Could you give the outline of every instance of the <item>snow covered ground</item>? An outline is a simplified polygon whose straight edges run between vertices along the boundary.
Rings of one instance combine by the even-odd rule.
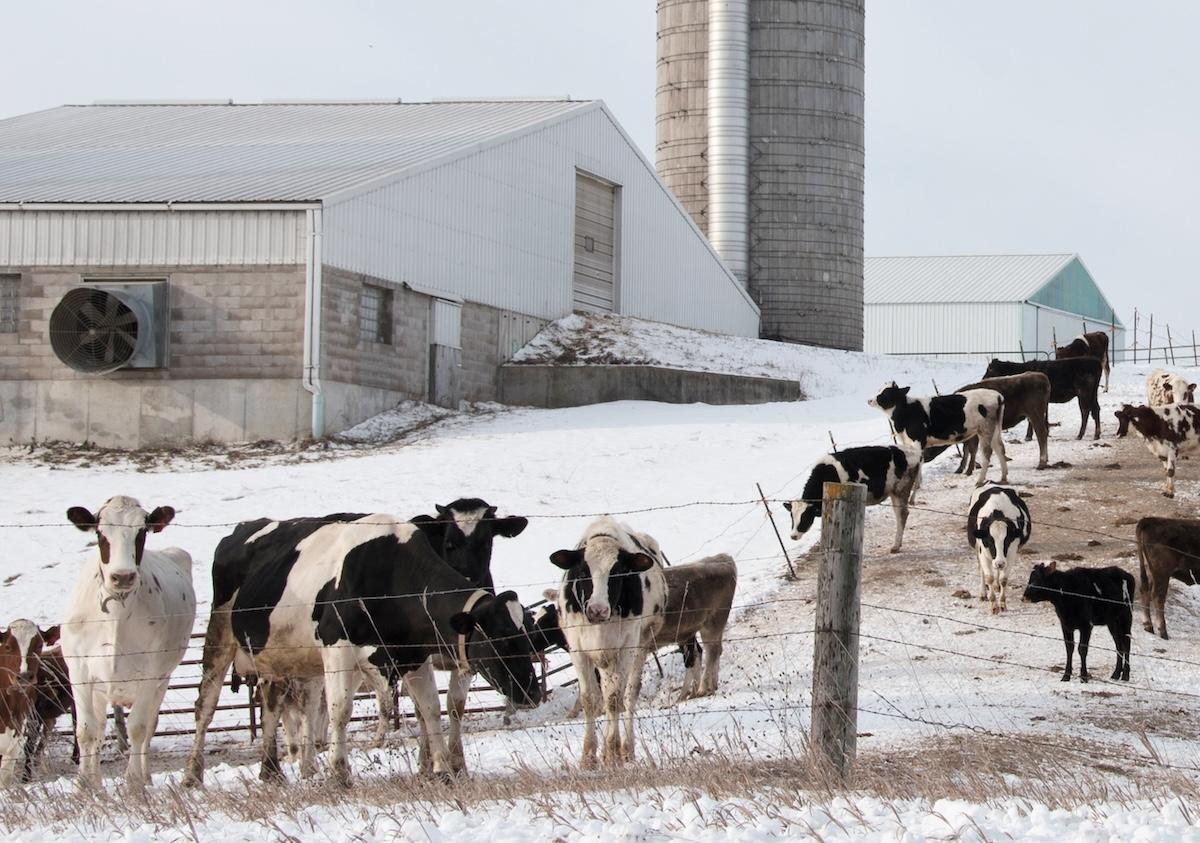
[[[63,468],[8,454],[0,521],[7,550],[0,559],[0,594],[6,616],[56,622],[85,550],[86,537],[63,522],[68,505],[96,506],[113,493],[131,494],[148,506],[175,505],[177,521],[151,542],[181,545],[195,556],[201,630],[211,595],[207,563],[218,540],[239,520],[351,510],[416,514],[461,496],[482,496],[505,513],[528,514],[531,526],[515,540],[497,540],[493,567],[496,583],[534,601],[559,578],[547,557],[555,549],[572,545],[592,515],[610,511],[657,537],[673,563],[729,551],[740,564],[737,610],[729,627],[720,693],[713,698],[670,704],[682,671],[677,654],[663,653],[664,678],[647,670],[642,754],[665,766],[707,757],[789,762],[804,754],[811,661],[811,563],[802,566],[800,583],[781,583],[784,565],[754,484],[772,498],[798,494],[810,466],[835,437],[838,447],[888,442],[887,421],[865,402],[889,378],[925,392],[979,379],[983,366],[800,349],[757,343],[778,374],[785,364],[813,400],[798,403],[722,407],[625,402],[559,410],[498,409],[440,420],[414,407],[364,428],[358,441],[381,441],[413,422],[423,427],[419,440],[344,450],[334,458],[299,462],[285,454],[221,471],[185,461]],[[1157,715],[1163,692],[1180,692],[1169,704],[1182,720],[1197,721],[1194,643],[1200,635],[1200,601],[1176,586],[1169,611],[1176,636],[1161,649],[1171,659],[1148,669],[1158,641],[1135,631],[1134,672],[1145,691],[1095,684],[1096,699],[1044,672],[1063,658],[1049,607],[1019,607],[998,620],[950,593],[978,585],[957,523],[932,511],[914,513],[901,556],[871,558],[864,601],[952,619],[864,609],[864,628],[877,637],[864,642],[859,753],[882,759],[945,733],[940,723],[1094,743],[1105,752],[1127,745],[1128,763],[1094,775],[1130,780],[1145,750],[1126,738],[1131,725],[1105,726],[1100,702]],[[769,790],[719,797],[669,786],[653,795],[617,790],[589,793],[586,811],[575,794],[481,802],[465,810],[444,801],[401,806],[314,806],[249,821],[219,809],[193,833],[170,822],[141,828],[133,821],[105,839],[206,836],[262,840],[265,828],[280,839],[688,839],[804,837],[906,840],[1010,836],[1020,839],[1199,839],[1189,808],[1123,799],[1060,812],[983,791],[973,804],[946,800],[768,798]],[[505,728],[498,715],[474,718],[468,725],[467,762],[475,778],[503,780],[523,773],[549,777],[575,765],[582,727],[564,720],[571,693],[564,689]],[[210,766],[213,793],[241,793],[253,759],[242,738],[225,736]],[[385,782],[412,769],[411,742],[400,735],[397,750],[356,750],[352,762],[363,783]],[[1074,438],[1077,409],[1052,407],[1051,459],[1080,464],[1112,457]],[[943,459],[928,474],[922,503],[930,510],[962,512],[970,487]],[[1013,445],[1012,480],[1047,500],[1061,473],[1033,472],[1033,446]],[[1147,367],[1120,366],[1102,416],[1107,443],[1116,427],[1111,412],[1119,400],[1138,400]],[[187,738],[159,738],[154,786],[167,794],[178,777]],[[44,831],[14,826],[12,840],[105,838],[96,825],[60,823]],[[1161,479],[1141,443],[1125,441],[1120,459],[1148,468],[1137,489],[1151,500]],[[1178,767],[1195,765],[1193,744],[1156,735],[1151,743]],[[65,745],[51,746],[50,793],[67,793]],[[1200,480],[1185,462],[1176,506],[1194,513]],[[883,506],[868,513],[870,540],[890,541],[892,512]],[[1086,489],[1076,488],[1070,514],[1049,509],[1049,518],[1087,523]],[[816,530],[798,544],[786,540],[787,520],[776,504],[775,517],[794,561],[816,541]],[[1107,632],[1094,639],[1093,672],[1108,676]],[[1018,643],[997,631],[961,632],[971,623],[1040,634]],[[1034,549],[1047,555],[1085,540],[1057,535]],[[935,644],[975,658],[918,651],[909,642]],[[194,691],[167,698],[169,707],[189,707]],[[189,715],[164,715],[162,726],[187,727]],[[655,361],[679,361],[654,339]],[[1004,660],[1038,665],[1038,673]]]

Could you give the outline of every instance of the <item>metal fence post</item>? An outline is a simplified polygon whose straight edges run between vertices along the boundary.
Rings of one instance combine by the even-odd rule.
[[[856,754],[861,569],[866,491],[864,485],[824,483],[821,537],[822,551],[818,573],[812,683],[811,746],[817,764],[844,780],[848,776]]]

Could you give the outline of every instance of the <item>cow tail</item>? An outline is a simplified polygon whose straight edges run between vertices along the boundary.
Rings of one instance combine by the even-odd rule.
[[[1138,588],[1145,592],[1149,585],[1148,569],[1144,539],[1141,530],[1137,528],[1135,535],[1138,554],[1139,566]]]
[[[999,397],[997,405],[997,416],[993,433],[993,440],[992,447],[998,459],[1005,460],[1005,455],[1003,443],[1003,428],[1004,408],[1005,400],[1002,394],[997,393]]]

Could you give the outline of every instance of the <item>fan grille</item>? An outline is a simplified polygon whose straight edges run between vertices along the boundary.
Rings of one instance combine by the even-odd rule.
[[[137,351],[143,328],[141,321],[131,302],[113,291],[89,288],[75,288],[66,293],[52,312],[49,324],[50,340],[53,351],[62,362],[76,371],[99,374],[114,371],[129,363]]]

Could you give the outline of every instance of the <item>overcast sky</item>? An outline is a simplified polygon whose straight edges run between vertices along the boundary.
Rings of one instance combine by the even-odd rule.
[[[1011,0],[999,4],[951,0],[867,0],[867,255],[1038,252],[1078,252],[1129,325],[1135,305],[1181,334],[1200,323],[1200,291],[1194,261],[1200,152],[1200,4],[1185,0]],[[459,0],[455,3],[210,0],[203,2],[39,2],[5,3],[5,82],[0,87],[0,118],[66,103],[125,98],[298,98],[564,95],[604,99],[650,159],[654,157],[655,12],[653,0]]]

